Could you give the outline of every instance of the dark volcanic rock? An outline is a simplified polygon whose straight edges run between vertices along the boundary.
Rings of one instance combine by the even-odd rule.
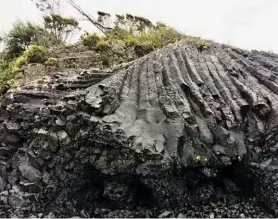
[[[7,93],[1,105],[0,116],[0,216],[71,217],[251,217],[268,217],[277,215],[277,193],[278,161],[276,157],[278,114],[278,85],[276,77],[278,73],[278,56],[262,52],[249,52],[213,44],[208,50],[198,51],[195,41],[187,40],[143,57],[126,68],[111,72],[88,70],[79,75],[69,77],[60,73],[51,78],[44,78],[38,83]]]

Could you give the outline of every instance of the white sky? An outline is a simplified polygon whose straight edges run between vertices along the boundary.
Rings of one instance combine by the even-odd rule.
[[[145,17],[153,21],[161,21],[189,35],[197,36],[248,49],[255,49],[271,51],[278,53],[278,30],[277,26],[278,16],[278,0],[75,0],[85,11],[94,14],[98,11],[102,11],[110,13],[128,13]],[[31,0],[1,0],[2,2],[0,9],[0,35],[8,31],[14,21],[18,19],[29,20],[37,22],[41,21],[41,14],[36,8],[34,4]],[[81,18],[75,10],[66,4],[66,0],[61,0],[65,3],[62,9],[64,14]],[[87,22],[82,22],[81,24],[88,32],[92,26]]]

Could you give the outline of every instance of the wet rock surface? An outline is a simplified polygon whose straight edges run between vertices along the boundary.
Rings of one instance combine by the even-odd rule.
[[[0,115],[0,217],[7,217],[161,217],[277,217],[277,194],[278,162],[277,158],[278,92],[277,73],[278,55],[255,51],[249,52],[237,49],[233,49],[214,43],[208,50],[198,51],[195,41],[186,40],[150,54],[122,69],[112,72],[94,69],[86,70],[79,74],[69,76],[58,72],[54,77],[46,77],[37,82],[6,94],[1,104]]]

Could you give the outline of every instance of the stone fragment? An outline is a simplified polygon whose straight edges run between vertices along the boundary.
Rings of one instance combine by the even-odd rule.
[[[16,123],[8,122],[6,122],[4,123],[7,130],[12,131],[18,131],[20,129],[20,125]]]
[[[71,141],[70,137],[68,135],[65,131],[60,131],[56,133],[54,132],[49,134],[50,139],[49,140],[49,144],[50,148],[53,152],[57,152],[57,150],[61,147],[68,145]]]
[[[22,188],[24,192],[32,193],[36,193],[40,192],[41,189],[40,186],[34,183],[24,183],[22,182],[20,183]]]
[[[64,126],[66,123],[61,119],[59,118],[55,121],[58,126]]]
[[[179,213],[178,218],[186,218],[186,215],[181,213]]]
[[[33,167],[27,162],[21,162],[19,166],[19,170],[21,174],[23,177],[31,182],[39,182],[41,179],[42,178],[41,173],[39,170]]]
[[[23,197],[18,194],[13,194],[9,196],[8,201],[12,208],[15,209],[23,207],[23,206],[25,202],[23,198]]]
[[[166,211],[164,212],[157,217],[161,218],[165,218],[170,217],[170,215],[173,213],[170,211]]]

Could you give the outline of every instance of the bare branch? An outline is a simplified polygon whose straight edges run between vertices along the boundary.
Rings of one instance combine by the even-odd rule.
[[[73,7],[82,15],[88,19],[93,25],[103,33],[105,34],[106,31],[110,29],[111,29],[111,28],[103,26],[103,25],[99,23],[89,14],[84,11],[80,6],[76,4],[74,0],[67,0],[68,3]]]

